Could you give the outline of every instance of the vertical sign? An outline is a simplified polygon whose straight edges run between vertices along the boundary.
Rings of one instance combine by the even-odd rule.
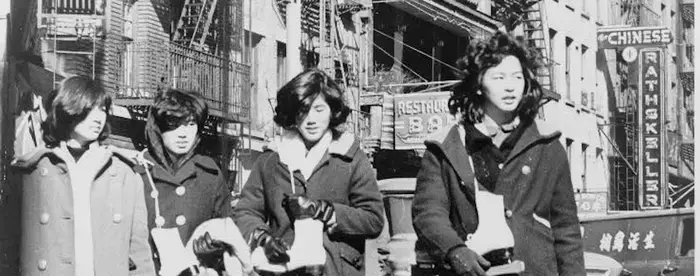
[[[639,111],[640,163],[639,169],[640,189],[640,201],[642,209],[650,209],[663,208],[665,204],[665,163],[663,135],[666,131],[664,125],[664,99],[662,92],[664,75],[660,66],[663,62],[663,51],[659,48],[641,49],[639,54],[640,78]]]

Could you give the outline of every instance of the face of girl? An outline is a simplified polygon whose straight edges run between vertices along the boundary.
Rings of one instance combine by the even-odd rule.
[[[488,69],[483,76],[482,87],[482,92],[486,99],[484,108],[486,113],[493,117],[512,117],[523,96],[525,84],[524,76],[520,62],[514,55],[504,57],[500,64]]]
[[[81,144],[85,145],[97,140],[105,126],[107,117],[106,107],[102,106],[95,106],[82,121],[76,124],[73,130],[70,135],[71,138],[77,141]]]
[[[166,131],[162,133],[162,138],[164,145],[168,151],[177,156],[181,156],[187,153],[191,150],[194,145],[197,138],[198,129],[198,125],[192,120],[178,126],[174,129]]]
[[[329,128],[331,116],[331,108],[325,100],[323,96],[317,96],[313,102],[307,115],[297,124],[297,128],[307,145],[312,145],[319,141],[323,136],[324,134]]]

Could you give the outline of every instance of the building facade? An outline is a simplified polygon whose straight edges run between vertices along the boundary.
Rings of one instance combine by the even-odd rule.
[[[597,47],[596,31],[602,24],[596,1],[556,0],[543,0],[538,4],[546,26],[546,31],[542,35],[546,37],[551,55],[550,63],[552,70],[551,89],[560,95],[560,99],[550,101],[542,107],[543,113],[540,120],[562,132],[561,141],[566,150],[571,170],[571,180],[580,204],[583,197],[596,199],[588,205],[580,206],[579,213],[606,211],[606,197],[609,179],[608,166],[609,142],[606,138],[609,120],[608,101],[607,96],[609,92],[603,81],[601,70],[597,68],[597,58],[599,51]]]

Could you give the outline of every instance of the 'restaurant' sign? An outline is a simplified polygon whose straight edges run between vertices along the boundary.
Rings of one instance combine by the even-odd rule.
[[[663,64],[663,51],[659,49],[642,49],[639,55],[640,61],[640,81],[641,93],[639,93],[639,119],[640,125],[639,129],[640,145],[639,169],[640,189],[641,196],[640,201],[642,208],[646,209],[661,208],[665,205],[665,166],[663,133],[665,129],[664,124],[664,98],[661,92],[663,85],[663,76],[660,65]]]
[[[452,92],[433,92],[429,93],[423,93],[394,95],[394,137],[395,149],[399,150],[412,149],[424,149],[424,140],[430,135],[454,124],[456,121],[455,116],[449,114],[448,101]]]
[[[664,46],[672,42],[672,31],[664,27],[635,27],[632,28],[599,29],[597,33],[598,47],[600,49],[623,48],[629,46]]]

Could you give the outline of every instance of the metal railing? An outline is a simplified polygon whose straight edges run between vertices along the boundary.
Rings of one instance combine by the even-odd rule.
[[[236,118],[245,120],[249,119],[250,101],[250,69],[248,65],[230,61],[226,64],[225,58],[196,50],[177,44],[171,43],[167,46],[153,48],[167,51],[167,67],[169,82],[156,87],[150,83],[153,82],[145,79],[152,75],[156,76],[158,72],[149,72],[154,74],[142,72],[135,76],[131,75],[143,69],[123,73],[126,75],[121,77],[122,88],[117,92],[116,99],[147,99],[155,97],[156,90],[169,87],[197,92],[204,97],[210,109],[219,110],[224,116],[231,115]],[[134,47],[126,47],[127,51],[134,50]],[[154,55],[158,53],[151,53],[152,49],[147,52]],[[154,70],[152,67],[145,70]],[[164,59],[166,55],[162,55]]]
[[[104,15],[105,8],[106,2],[105,0],[41,0],[41,12],[47,14],[55,13],[58,14],[89,15]]]

